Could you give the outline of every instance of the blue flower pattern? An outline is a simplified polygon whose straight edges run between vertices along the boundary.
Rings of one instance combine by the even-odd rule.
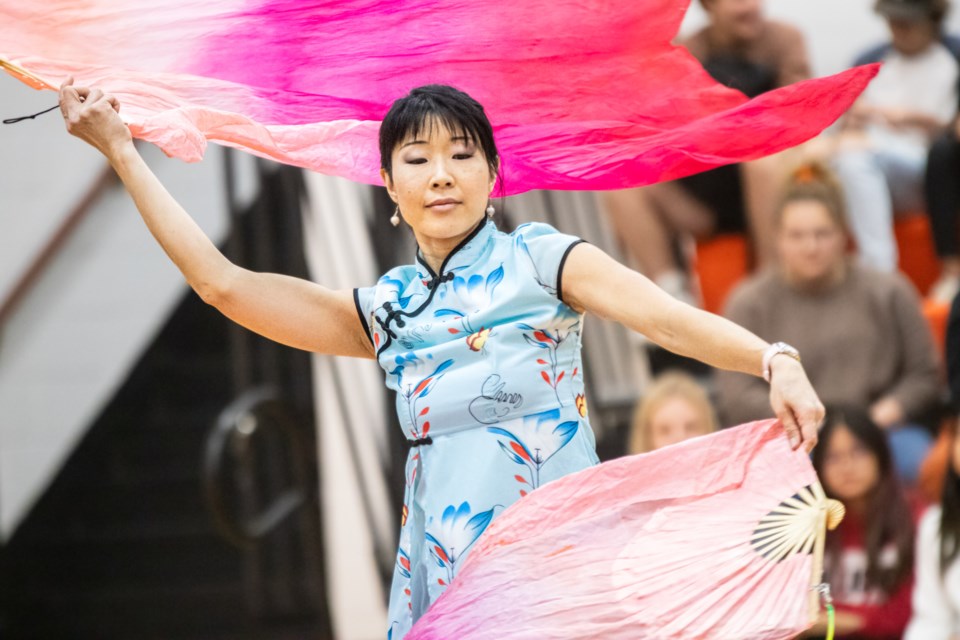
[[[542,224],[524,225],[508,236],[487,221],[453,252],[437,274],[422,261],[389,271],[374,287],[357,290],[358,313],[365,322],[390,388],[396,391],[396,411],[407,438],[419,444],[410,450],[405,471],[406,483],[399,546],[390,597],[388,640],[401,640],[428,606],[456,579],[457,571],[495,517],[514,502],[546,482],[597,463],[592,432],[585,418],[580,357],[581,317],[561,300],[557,295],[562,258],[577,240]]]

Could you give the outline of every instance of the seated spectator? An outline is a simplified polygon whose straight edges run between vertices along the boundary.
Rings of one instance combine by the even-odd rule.
[[[690,375],[676,371],[669,371],[656,378],[650,385],[637,406],[631,426],[628,445],[628,454],[644,453],[697,436],[717,431],[717,422],[714,410],[704,388]]]
[[[935,247],[942,264],[941,276],[931,288],[929,296],[937,301],[950,302],[960,290],[960,229],[957,222],[960,217],[960,117],[957,117],[947,131],[931,147],[928,157],[924,187]]]
[[[744,281],[731,295],[724,314],[768,341],[785,341],[798,349],[812,383],[825,403],[869,407],[870,418],[888,432],[900,476],[912,484],[931,440],[927,430],[915,424],[938,407],[941,390],[936,353],[931,333],[921,312],[919,297],[910,283],[898,273],[884,273],[857,264],[847,258],[848,237],[841,191],[828,170],[818,165],[807,165],[790,175],[775,221],[779,265]],[[730,425],[773,416],[768,401],[769,387],[762,379],[738,373],[718,373],[718,402],[722,419]]]
[[[910,616],[910,597],[913,580],[914,515],[893,469],[890,451],[883,433],[861,409],[834,409],[828,411],[818,444],[813,453],[813,463],[827,495],[842,502],[846,508],[846,515],[837,529],[827,533],[824,558],[824,574],[836,606],[836,638],[899,639]],[[825,615],[807,636],[824,635]]]
[[[952,436],[951,452],[940,503],[928,510],[920,521],[916,547],[916,579],[912,599],[913,612],[904,640],[955,640],[960,634],[960,438],[955,427]]]
[[[678,255],[678,239],[691,235],[697,238],[705,238],[717,233],[746,231],[748,220],[756,248],[756,257],[761,263],[772,256],[770,236],[772,210],[775,204],[775,178],[780,165],[769,158],[740,165],[730,165],[669,183],[602,194],[604,206],[637,267],[666,291],[689,302],[693,300],[682,259]],[[810,71],[802,35],[795,28],[764,18],[762,0],[700,0],[710,21],[706,27],[679,43],[690,51],[716,80],[751,97],[808,78]]]
[[[943,132],[957,111],[957,92],[960,64],[943,40],[942,25],[948,6],[947,0],[878,0],[874,8],[886,21],[892,38],[889,42],[862,55],[856,63],[884,62],[880,71],[845,117],[834,164],[845,190],[850,223],[863,264],[888,272],[897,269],[898,259],[893,227],[894,214],[924,209],[923,178],[931,142]]]

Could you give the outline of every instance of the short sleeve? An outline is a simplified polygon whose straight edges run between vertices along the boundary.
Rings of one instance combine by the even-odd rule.
[[[584,241],[578,237],[561,233],[548,224],[532,222],[519,226],[513,234],[516,247],[527,259],[539,284],[562,301],[562,281],[564,265],[571,249]]]
[[[371,330],[371,325],[373,317],[375,287],[366,287],[364,288],[354,288],[353,293],[354,303],[362,325],[367,336],[371,343],[374,344],[373,336]]]

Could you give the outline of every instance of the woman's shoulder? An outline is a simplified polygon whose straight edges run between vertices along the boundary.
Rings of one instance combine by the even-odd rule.
[[[875,269],[854,262],[850,264],[849,281],[853,286],[868,289],[879,294],[889,296],[903,295],[918,296],[916,289],[907,277],[898,271],[888,272]]]

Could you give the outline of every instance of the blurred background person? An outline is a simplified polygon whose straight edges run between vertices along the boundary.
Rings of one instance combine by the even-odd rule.
[[[649,452],[694,437],[714,432],[718,427],[716,415],[705,388],[690,375],[679,371],[668,371],[658,377],[650,384],[636,408],[631,425],[628,444],[628,453],[633,454]]]
[[[920,521],[916,546],[916,580],[912,597],[912,616],[904,638],[908,640],[955,640],[960,637],[960,440],[957,436],[956,421],[952,433],[951,452],[946,469],[946,475],[940,503],[929,508]]]
[[[813,451],[813,463],[827,495],[842,502],[846,508],[846,515],[837,529],[827,534],[824,561],[825,580],[829,583],[836,608],[836,637],[883,640],[900,638],[910,616],[910,598],[913,579],[913,561],[915,532],[913,510],[898,481],[884,433],[864,411],[849,407],[828,409],[819,446]],[[824,618],[806,636],[824,635]]]
[[[946,132],[931,146],[927,161],[924,188],[935,246],[942,268],[940,278],[931,286],[930,297],[941,302],[950,302],[960,290],[960,231],[957,226],[960,215],[960,117],[956,117]]]
[[[849,220],[863,263],[880,270],[894,271],[899,263],[893,230],[894,214],[924,210],[923,179],[930,145],[945,129],[957,111],[957,88],[960,75],[960,62],[944,41],[942,25],[948,9],[948,0],[878,0],[874,8],[886,21],[890,35],[889,41],[862,54],[855,63],[883,62],[881,70],[843,120],[841,135],[833,162],[845,190]]]
[[[747,279],[731,295],[724,314],[768,340],[783,340],[798,348],[813,383],[826,404],[843,404],[868,407],[870,418],[888,433],[898,472],[911,484],[932,440],[928,431],[918,423],[938,407],[941,395],[937,358],[930,330],[922,314],[919,297],[912,285],[901,274],[880,272],[848,259],[849,238],[845,221],[843,197],[835,179],[825,167],[815,164],[802,167],[789,176],[775,219],[779,265]],[[739,374],[717,373],[719,410],[724,423],[736,424],[771,416],[767,404],[768,387]]]
[[[773,254],[770,239],[771,220],[779,164],[774,157],[738,165],[730,165],[671,182],[601,194],[603,204],[638,269],[674,296],[691,303],[694,299],[682,255],[681,241],[686,237],[706,238],[715,234],[750,231],[754,242],[756,259],[762,263]],[[762,0],[700,0],[709,20],[705,27],[679,42],[695,56],[714,79],[751,97],[811,77],[803,35],[793,26],[770,20],[764,16]]]

